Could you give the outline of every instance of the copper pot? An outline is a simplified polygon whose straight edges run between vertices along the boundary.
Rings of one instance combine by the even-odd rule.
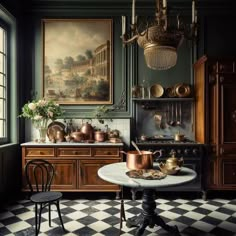
[[[140,155],[138,151],[128,151],[127,153],[123,151],[121,151],[121,153],[126,154],[126,164],[127,168],[132,170],[143,169],[152,169],[153,167],[153,157],[156,153],[160,153],[160,154],[157,158],[161,156],[161,150],[158,150],[154,152],[146,151],[141,151],[141,153]]]
[[[100,131],[99,129],[99,131],[95,131],[94,133],[94,137],[95,141],[100,142],[104,142],[105,140],[106,133],[104,131]]]
[[[177,133],[176,135],[175,133],[174,140],[177,141],[184,141],[185,139],[185,135],[183,134]]]
[[[84,139],[87,140],[93,140],[93,137],[94,129],[91,124],[87,122],[85,123],[84,124],[82,119],[82,126],[80,130],[81,130],[81,131],[84,135]]]
[[[75,142],[79,142],[83,140],[84,140],[84,134],[82,132],[76,131],[74,133],[73,131],[70,135],[73,139]]]

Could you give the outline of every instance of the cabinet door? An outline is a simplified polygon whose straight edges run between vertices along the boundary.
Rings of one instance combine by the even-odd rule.
[[[106,191],[112,190],[112,191],[121,189],[120,188],[120,187],[111,183],[105,181],[100,178],[97,173],[99,168],[100,168],[105,165],[117,162],[120,160],[98,160],[94,159],[96,160],[80,160],[79,163],[79,188],[82,189],[86,189],[89,191],[103,190]]]
[[[67,190],[76,189],[77,186],[76,181],[76,160],[52,160],[51,162],[53,163],[55,170],[55,177],[52,184],[52,189],[56,189],[65,191]]]
[[[55,174],[51,187],[52,190],[62,190],[64,191],[76,189],[76,160],[47,160],[50,161],[52,163],[55,169]],[[26,182],[25,180],[24,173],[23,175],[23,190],[27,190]],[[25,158],[25,163],[23,164],[26,164],[27,160]]]
[[[226,188],[230,188],[228,189],[236,188],[236,161],[231,159],[222,159],[221,163],[221,167],[222,175],[221,182],[225,189]]]
[[[232,147],[232,144],[236,145],[236,101],[235,97],[236,91],[236,75],[228,74],[222,74],[224,75],[219,75],[220,91],[220,102],[219,100],[220,108],[219,116],[220,130],[220,142],[221,146],[224,145],[231,145]],[[232,149],[235,154],[235,150]]]

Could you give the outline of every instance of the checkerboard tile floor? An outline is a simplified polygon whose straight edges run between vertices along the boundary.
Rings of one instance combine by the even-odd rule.
[[[171,200],[159,198],[156,200],[158,212],[168,225],[177,225],[182,236],[190,235],[199,236],[210,235],[225,236],[236,236],[236,199],[231,200],[221,199],[213,199],[206,201],[199,199],[192,200],[184,199],[179,199]],[[63,199],[61,202],[61,209],[64,225],[68,232],[66,233],[61,229],[56,209],[53,208],[52,217],[52,227],[48,227],[48,216],[47,212],[43,213],[40,232],[40,236],[58,236],[62,235],[71,236],[112,236],[119,235],[120,200],[102,199],[95,200],[81,199]],[[34,205],[28,200],[19,200],[7,204],[0,209],[0,236],[29,236],[34,235]],[[141,207],[141,200],[125,200],[126,219],[139,214]],[[157,235],[171,235],[159,227],[155,226],[154,228],[147,227],[144,234],[152,236]],[[127,228],[124,221],[121,235],[127,236],[135,235],[136,228]]]

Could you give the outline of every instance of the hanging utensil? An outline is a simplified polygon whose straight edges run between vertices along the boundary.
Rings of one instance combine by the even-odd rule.
[[[179,116],[180,124],[181,126],[182,122],[182,105],[180,101],[180,116],[179,114],[180,118]]]
[[[158,113],[154,113],[156,114],[154,115],[155,125],[158,127],[156,128],[161,128],[162,119],[162,115]]]
[[[176,118],[176,125],[180,126],[181,124],[180,116],[182,115],[180,115],[181,109],[181,102],[179,105],[179,119]],[[178,110],[176,105],[176,114],[178,113],[177,109]],[[176,116],[177,118],[177,115]]]
[[[182,107],[181,103],[179,103],[179,104],[179,119],[177,119],[176,124],[177,125],[179,125],[180,127],[181,123],[182,109],[181,107]]]
[[[174,126],[175,123],[174,118],[174,103],[172,103],[171,108],[171,119],[169,123],[171,126]]]

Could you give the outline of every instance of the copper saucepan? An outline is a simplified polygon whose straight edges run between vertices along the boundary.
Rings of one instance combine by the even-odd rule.
[[[121,153],[126,154],[126,164],[127,168],[132,170],[143,169],[152,169],[153,167],[153,156],[157,153],[159,153],[159,156],[154,158],[159,158],[162,154],[161,150],[156,150],[155,152],[145,151],[141,151],[141,153],[140,155],[138,151],[128,151],[127,153],[123,151],[121,151]]]

